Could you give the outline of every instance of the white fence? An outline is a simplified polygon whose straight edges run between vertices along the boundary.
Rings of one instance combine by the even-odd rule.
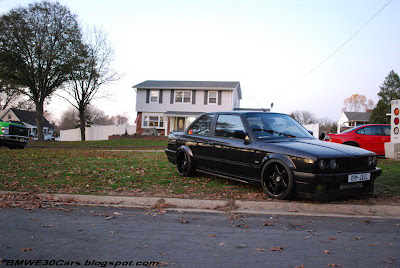
[[[302,126],[308,130],[313,132],[313,136],[318,139],[319,139],[319,123],[315,123],[317,124],[307,124]]]
[[[95,125],[97,126],[86,127],[85,132],[86,140],[108,140],[108,137],[114,135],[122,135],[126,133],[129,135],[132,135],[136,133],[136,125]],[[60,141],[80,141],[81,139],[80,129],[78,127],[77,129],[63,130],[60,131]]]

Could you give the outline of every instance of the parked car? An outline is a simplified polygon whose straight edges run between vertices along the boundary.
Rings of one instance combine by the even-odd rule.
[[[190,176],[196,171],[206,174],[219,176],[247,183],[251,182],[261,185],[264,191],[270,198],[285,199],[295,196],[310,198],[326,198],[363,193],[373,192],[375,179],[382,173],[381,169],[376,167],[378,159],[375,153],[362,149],[334,143],[329,143],[316,139],[302,126],[286,114],[243,111],[206,113],[199,117],[183,132],[171,133],[168,138],[168,147],[165,151],[170,162],[176,165],[178,173],[183,176]]]
[[[390,136],[391,128],[390,124],[365,124],[367,125],[358,126],[342,132],[337,134],[328,134],[324,140],[326,141],[344,144],[362,148],[368,150],[375,152],[378,155],[385,155],[384,147],[384,143],[390,142]]]
[[[0,146],[5,146],[11,149],[24,149],[27,144],[29,139],[28,134],[28,129],[22,123],[16,122],[5,122],[0,119]]]

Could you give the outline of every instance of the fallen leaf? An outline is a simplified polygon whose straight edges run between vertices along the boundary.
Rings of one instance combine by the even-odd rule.
[[[353,241],[358,240],[363,240],[363,237],[357,236],[352,238]]]
[[[31,251],[34,249],[32,247],[28,247],[20,250],[22,253],[27,251]]]
[[[264,223],[263,226],[274,226],[274,224],[270,221],[268,221]]]
[[[35,221],[39,220],[36,218],[30,218],[30,220]]]
[[[379,243],[374,243],[370,244],[370,246],[377,246],[381,244]]]
[[[186,224],[190,222],[190,221],[184,219],[184,218],[180,218],[177,220],[183,224]]]
[[[109,216],[104,219],[109,220],[115,218],[114,216]]]
[[[269,250],[272,251],[280,251],[284,250],[284,248],[280,246],[276,246],[278,247],[270,247]]]
[[[124,215],[120,212],[114,212],[113,215],[115,216],[119,216]]]
[[[218,246],[221,246],[226,245],[224,244],[226,243],[222,242],[218,244],[220,245]]]
[[[342,233],[342,231],[337,231],[337,233]]]
[[[369,220],[365,220],[365,223],[370,224],[371,224],[371,221]]]
[[[313,222],[313,220],[307,220],[307,222]]]
[[[400,223],[396,224],[393,224],[394,226],[399,227],[400,225]]]
[[[246,229],[250,227],[246,224],[242,223],[243,224],[236,224],[235,227],[241,228],[245,228]]]
[[[92,227],[93,227],[97,226],[94,224],[89,225]]]
[[[53,225],[48,225],[44,224],[40,226],[45,227],[53,228],[55,226]]]
[[[289,212],[298,212],[298,210],[289,210]]]
[[[164,256],[168,253],[164,252],[160,252],[159,254],[163,256]]]
[[[330,263],[329,262],[328,267],[342,267],[342,265],[338,264]]]
[[[324,253],[329,254],[331,254],[331,251],[327,250],[324,250]]]
[[[210,234],[207,236],[212,237],[217,237],[217,235],[215,234]]]
[[[159,262],[158,261],[157,266],[168,266],[168,262]]]
[[[241,244],[240,245],[236,245],[236,248],[246,248],[247,246],[248,245]]]
[[[336,240],[336,238],[331,236],[329,236],[329,240]]]
[[[307,240],[312,236],[307,236],[303,238],[305,239],[303,240]]]
[[[113,234],[112,235],[116,233],[114,231],[110,231],[109,234]]]
[[[261,248],[255,248],[256,251],[265,252],[265,249]]]

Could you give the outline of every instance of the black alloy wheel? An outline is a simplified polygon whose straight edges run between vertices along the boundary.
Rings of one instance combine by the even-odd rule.
[[[188,176],[192,175],[193,171],[193,167],[192,160],[191,156],[185,151],[183,150],[178,153],[177,158],[176,164],[178,172],[181,176]]]
[[[287,199],[291,197],[293,192],[293,175],[289,167],[284,163],[278,159],[274,159],[267,162],[264,166],[262,172],[261,179],[262,187],[264,191],[270,198],[279,199]]]

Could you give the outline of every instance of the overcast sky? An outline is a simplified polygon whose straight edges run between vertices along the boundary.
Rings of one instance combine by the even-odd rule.
[[[147,80],[187,80],[240,81],[243,94],[241,106],[246,108],[267,107],[274,103],[273,111],[289,113],[295,110],[309,110],[319,117],[327,117],[335,121],[339,119],[344,99],[354,93],[362,94],[376,102],[379,88],[387,74],[392,70],[400,73],[400,1],[394,0],[349,42],[327,61],[309,75],[303,77],[337,49],[356,32],[386,4],[389,0],[368,0],[262,1],[219,1],[121,0],[62,0],[79,18],[82,24],[100,26],[109,34],[109,38],[115,49],[116,58],[114,64],[115,69],[125,76],[107,89],[114,95],[113,100],[95,100],[94,104],[110,115],[127,113],[132,124],[136,114],[134,85]],[[23,0],[0,0],[0,10],[2,14],[19,5],[24,6],[35,1]],[[47,109],[59,117],[70,105],[54,97]]]

